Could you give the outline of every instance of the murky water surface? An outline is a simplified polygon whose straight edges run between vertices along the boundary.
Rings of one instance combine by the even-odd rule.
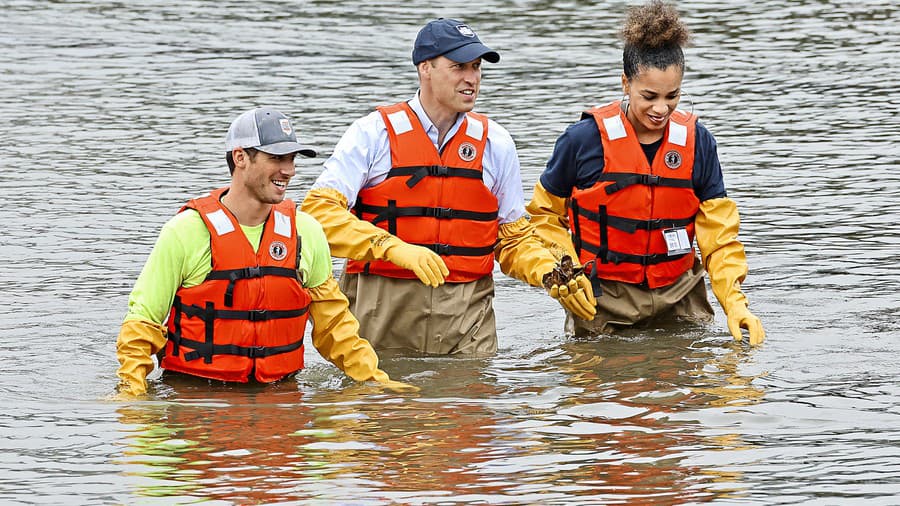
[[[326,155],[351,121],[377,105],[410,97],[416,86],[409,54],[417,28],[431,16],[463,17],[503,56],[500,65],[487,65],[479,108],[506,125],[518,142],[528,196],[560,132],[587,106],[618,98],[621,48],[615,37],[625,2],[499,0],[437,8],[428,2],[237,2],[233,1],[59,2],[3,1],[0,61],[0,134],[4,147],[0,217],[0,502],[74,504],[284,503],[349,504],[676,504],[708,502],[774,504],[896,504],[900,495],[900,330],[900,175],[900,99],[897,90],[900,9],[894,1],[763,0],[756,2],[684,1],[679,6],[694,33],[685,84],[694,110],[717,136],[730,195],[739,202],[752,273],[744,286],[770,337],[758,350],[731,342],[720,310],[714,325],[636,329],[614,339],[578,340],[562,335],[562,311],[541,292],[497,274],[499,353],[485,360],[383,356],[383,366],[391,375],[422,387],[418,394],[395,394],[350,381],[311,350],[310,367],[294,380],[266,387],[239,388],[195,382],[155,382],[152,400],[122,404],[104,401],[115,385],[114,343],[130,289],[161,225],[188,198],[227,182],[221,139],[233,115],[255,105],[273,105],[298,118],[302,137]],[[289,194],[299,201],[318,173],[321,160],[303,161]]]

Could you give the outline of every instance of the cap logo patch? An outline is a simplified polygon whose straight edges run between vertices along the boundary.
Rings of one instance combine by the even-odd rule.
[[[290,122],[287,118],[281,118],[280,121],[281,130],[283,131],[285,135],[290,135],[292,131],[292,128]]]
[[[277,261],[283,260],[287,255],[287,247],[283,242],[279,241],[273,241],[269,247],[269,253],[272,258]]]
[[[473,144],[468,142],[463,142],[460,146],[458,150],[458,154],[463,161],[469,162],[475,159],[477,153],[477,149]]]
[[[460,24],[462,25],[457,25],[456,28],[459,32],[462,35],[466,37],[473,37],[475,36],[475,32],[465,24]]]
[[[664,161],[666,166],[670,169],[678,169],[682,164],[682,158],[680,154],[676,151],[672,150],[667,152],[664,157]]]

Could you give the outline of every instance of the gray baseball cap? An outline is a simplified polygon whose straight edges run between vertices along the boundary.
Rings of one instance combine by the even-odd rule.
[[[304,148],[298,143],[296,133],[290,121],[285,115],[274,109],[265,107],[260,107],[243,113],[232,122],[228,130],[225,141],[225,146],[227,153],[236,148],[253,148],[274,155],[297,153],[307,157],[314,157],[318,154],[312,149]]]

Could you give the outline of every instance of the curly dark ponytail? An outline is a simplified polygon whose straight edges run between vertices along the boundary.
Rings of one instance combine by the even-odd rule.
[[[638,74],[640,67],[656,68],[664,70],[673,65],[677,65],[680,69],[684,70],[684,57],[682,49],[689,41],[689,31],[681,20],[677,11],[671,4],[664,3],[660,0],[652,0],[644,5],[630,8],[620,34],[625,43],[623,54],[624,73],[629,80]]]

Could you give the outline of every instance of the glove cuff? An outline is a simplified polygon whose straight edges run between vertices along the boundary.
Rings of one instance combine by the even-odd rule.
[[[390,261],[391,250],[395,247],[405,243],[397,237],[386,232],[372,238],[373,252],[377,259]]]

